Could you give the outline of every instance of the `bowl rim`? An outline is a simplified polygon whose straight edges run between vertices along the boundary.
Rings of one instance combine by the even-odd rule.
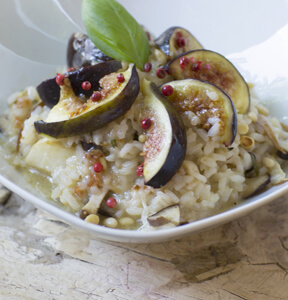
[[[173,228],[148,231],[114,229],[89,223],[84,221],[75,215],[51,203],[42,197],[38,197],[21,187],[4,175],[0,175],[0,182],[10,190],[41,210],[45,211],[54,216],[67,223],[94,234],[98,238],[111,241],[137,243],[158,242],[175,239],[181,237],[214,227],[245,215],[281,196],[288,192],[288,182],[278,186],[275,186],[261,194],[251,198],[234,207],[209,217],[202,219],[180,226]],[[44,64],[43,67],[40,63],[32,62],[43,70]],[[282,28],[288,28],[288,24],[283,27],[278,29],[279,33]],[[286,5],[286,1],[282,0],[281,3]],[[229,58],[230,55],[235,53],[224,55]],[[200,33],[196,35],[201,36]]]
[[[239,205],[209,217],[204,218],[178,227],[172,228],[149,231],[117,229],[110,228],[86,222],[77,216],[51,204],[48,202],[30,193],[2,175],[0,175],[0,182],[10,190],[22,198],[40,209],[45,211],[53,215],[71,225],[90,232],[94,233],[96,238],[118,242],[139,243],[161,242],[186,236],[190,234],[205,230],[228,222],[245,215],[281,196],[288,192],[288,181],[273,187],[263,193],[249,199]]]

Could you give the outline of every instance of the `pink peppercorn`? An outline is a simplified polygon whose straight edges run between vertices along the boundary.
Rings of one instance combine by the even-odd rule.
[[[103,169],[103,165],[99,162],[98,162],[94,164],[93,169],[95,173],[100,173]]]
[[[165,85],[164,87],[163,85],[162,91],[163,95],[168,96],[170,96],[173,92],[173,87],[170,85]]]
[[[100,100],[102,96],[101,93],[96,91],[97,92],[95,92],[92,94],[91,99],[93,102],[96,102]]]
[[[144,71],[146,72],[150,72],[152,66],[151,63],[147,62],[144,66]]]
[[[165,69],[164,68],[160,68],[156,70],[156,73],[157,77],[163,79],[166,75],[167,74]]]
[[[143,164],[142,164],[138,166],[136,172],[136,174],[138,177],[143,176]]]
[[[184,56],[180,58],[180,62],[179,63],[180,67],[182,70],[187,66],[188,66],[190,62],[189,58],[188,58]]]
[[[56,79],[56,83],[60,86],[65,84],[64,83],[65,75],[63,74],[57,73]]]
[[[125,80],[125,78],[123,74],[121,73],[117,75],[117,79],[119,83],[123,83]]]
[[[186,44],[186,40],[182,37],[181,37],[177,39],[177,43],[178,47],[184,47]]]
[[[89,81],[86,81],[82,82],[82,86],[81,84],[82,89],[87,91],[91,89],[91,83]]]
[[[112,208],[114,208],[117,204],[117,200],[115,198],[111,197],[107,199],[106,202],[107,207]]]
[[[145,130],[149,129],[151,125],[152,124],[151,119],[147,118],[145,119],[143,119],[141,123],[142,128]]]
[[[192,64],[191,70],[196,71],[198,71],[202,68],[201,67],[202,62],[200,61],[196,61],[196,62]]]

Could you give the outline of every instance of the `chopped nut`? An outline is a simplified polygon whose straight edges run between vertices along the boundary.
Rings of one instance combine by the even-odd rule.
[[[145,142],[147,138],[146,135],[142,134],[140,136],[139,134],[138,140],[139,142],[144,143]]]
[[[88,215],[85,219],[85,221],[91,223],[95,224],[99,224],[99,216],[95,214],[92,214]]]
[[[247,124],[241,123],[239,124],[238,125],[238,133],[242,135],[247,134],[249,130],[249,126]]]
[[[103,223],[104,226],[112,228],[116,228],[118,226],[118,222],[115,218],[111,217],[107,218],[106,218]]]
[[[254,146],[255,142],[254,139],[248,136],[241,136],[240,139],[240,143],[242,147],[246,149],[250,149]]]

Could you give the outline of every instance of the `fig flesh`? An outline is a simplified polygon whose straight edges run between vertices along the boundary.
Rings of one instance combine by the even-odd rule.
[[[123,65],[119,62],[114,60],[105,62],[95,65],[81,68],[81,69],[66,73],[65,72],[65,77],[69,79],[71,85],[74,92],[77,96],[81,94],[85,95],[85,97],[89,97],[92,95],[93,91],[99,89],[99,80],[106,75],[119,70]],[[52,78],[44,81],[40,84],[36,88],[40,98],[45,105],[51,108],[58,103],[60,96],[60,86],[56,82],[56,77]],[[89,90],[83,90],[81,85],[85,81],[89,81],[93,87]]]
[[[67,51],[67,66],[72,67],[78,69],[82,67],[92,65],[106,61],[112,60],[114,59],[106,55],[99,49],[93,43],[86,34],[80,33],[73,33],[70,38],[68,42]]]
[[[173,58],[188,51],[196,49],[202,49],[203,47],[191,33],[185,29],[180,27],[170,27],[157,38],[154,42],[165,54],[171,58]]]
[[[174,205],[172,205],[165,208],[152,215],[150,215],[147,219],[148,223],[153,227],[158,227],[163,226],[169,224],[169,223],[175,225],[173,226],[178,226],[180,223],[180,209],[178,204]]]
[[[30,166],[36,168],[36,169],[51,175],[56,168],[60,166],[66,166],[66,160],[70,157],[76,154],[75,147],[67,148],[63,147],[63,144],[59,141],[54,139],[46,138],[42,138],[32,146],[32,147],[25,159],[25,162]]]
[[[180,112],[191,111],[199,117],[200,121],[200,126],[208,131],[208,135],[212,136],[216,135],[220,137],[220,141],[227,147],[233,143],[237,130],[237,115],[231,98],[222,90],[218,87],[210,83],[194,79],[185,79],[181,80],[176,80],[164,84],[173,87],[173,93],[167,97]]]
[[[51,109],[45,122],[41,120],[34,123],[35,128],[38,133],[50,136],[56,138],[61,138],[88,133],[100,128],[124,114],[129,110],[136,98],[139,92],[139,77],[134,64],[124,72],[121,73],[124,75],[124,82],[118,82],[117,78],[118,74],[114,73],[105,76],[100,82],[103,88],[101,91],[102,98],[96,102],[91,98],[84,102],[74,94],[68,81],[67,85],[61,86],[61,98],[58,104]]]
[[[184,125],[179,113],[172,104],[159,90],[155,84],[144,79],[143,82],[144,107],[141,115],[142,119],[146,118],[151,120],[151,125],[147,130],[147,139],[144,145],[144,152],[145,156],[143,168],[143,175],[145,180],[145,184],[157,188],[164,186],[178,171],[184,159],[186,153],[187,139]]]
[[[288,160],[288,150],[283,148],[281,145],[281,143],[278,139],[274,133],[272,128],[268,121],[264,116],[260,115],[259,114],[257,121],[257,122],[265,131],[267,135],[277,150],[277,155],[281,158],[285,160]]]
[[[246,179],[246,185],[247,185],[245,190],[243,193],[242,197],[245,199],[256,195],[263,191],[267,186],[270,183],[271,179],[269,175],[265,175],[261,176],[252,178]]]
[[[236,109],[240,113],[245,113],[249,109],[250,101],[250,95],[248,86],[244,79],[232,63],[223,56],[215,52],[208,50],[201,49],[190,51],[178,56],[169,62],[165,67],[168,73],[176,79],[192,78],[210,82],[216,85],[226,92],[231,97]]]

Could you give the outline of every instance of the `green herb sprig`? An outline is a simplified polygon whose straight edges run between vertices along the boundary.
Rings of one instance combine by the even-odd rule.
[[[114,0],[82,0],[82,19],[88,35],[97,48],[107,55],[117,60],[121,60],[131,63],[135,63],[138,68],[142,70],[148,58],[150,52],[150,48],[147,36],[143,29],[124,7]]]

